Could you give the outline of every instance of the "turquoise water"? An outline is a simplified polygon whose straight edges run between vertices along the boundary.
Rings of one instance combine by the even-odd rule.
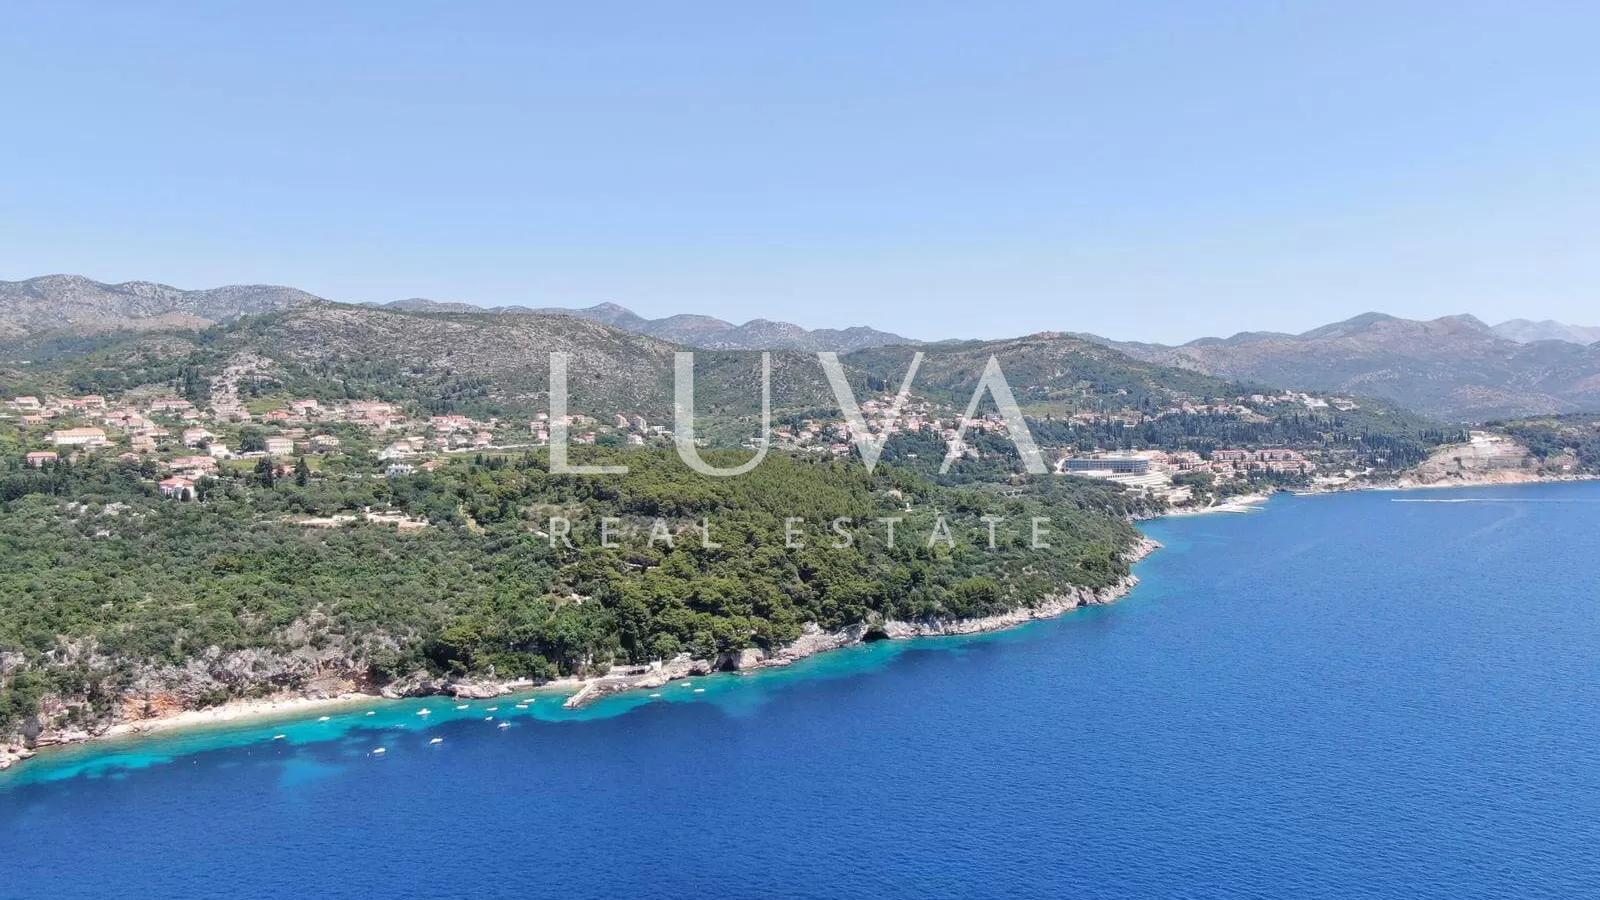
[[[568,712],[551,693],[457,705],[440,698],[370,705],[51,753],[0,777],[0,897],[513,896],[1063,896],[1560,897],[1600,895],[1600,565],[1600,485],[1275,498],[1264,513],[1150,522],[1167,549],[1139,566],[1145,583],[1126,601],[991,636],[864,645],[766,673],[696,679]]]

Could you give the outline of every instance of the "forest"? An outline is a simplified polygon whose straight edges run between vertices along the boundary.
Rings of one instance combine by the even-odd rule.
[[[592,450],[585,461],[626,461],[628,476],[553,475],[539,453],[459,458],[440,470],[399,477],[300,473],[262,480],[253,471],[203,482],[199,503],[161,499],[139,464],[103,457],[30,469],[12,461],[0,473],[0,734],[34,712],[43,696],[79,699],[72,714],[93,721],[130,694],[154,685],[189,684],[208,702],[290,688],[334,670],[376,683],[415,674],[544,679],[691,653],[698,659],[746,647],[773,647],[792,641],[808,621],[830,628],[877,619],[977,616],[1037,602],[1068,585],[1104,587],[1128,574],[1124,554],[1138,537],[1128,520],[1154,510],[1114,485],[1058,478],[941,485],[903,467],[775,454],[741,478],[708,478],[692,472],[669,450]],[[408,529],[358,518],[367,509],[400,514],[428,524]],[[1032,547],[1032,518],[1048,518],[1048,549]],[[557,517],[571,523],[568,538],[550,533]],[[851,520],[849,546],[831,524]],[[879,520],[897,519],[892,547]],[[242,671],[235,651],[258,653]],[[999,517],[991,550],[987,517]]]

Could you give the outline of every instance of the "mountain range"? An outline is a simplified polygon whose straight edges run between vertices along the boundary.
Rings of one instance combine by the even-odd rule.
[[[180,347],[192,343],[182,332],[254,320],[272,321],[302,339],[279,355],[288,361],[348,371],[352,363],[327,355],[337,349],[402,359],[426,348],[425,369],[441,379],[477,378],[480,394],[505,390],[485,384],[526,361],[527,352],[555,349],[594,353],[598,365],[591,378],[634,369],[617,399],[657,410],[664,399],[662,365],[676,347],[723,351],[764,349],[805,353],[828,349],[851,355],[868,378],[878,378],[869,360],[908,357],[911,344],[933,350],[1000,348],[1039,377],[1030,381],[1036,399],[1096,397],[1095,383],[1180,385],[1180,371],[1258,384],[1376,398],[1443,420],[1461,422],[1557,413],[1600,411],[1600,344],[1589,342],[1600,330],[1548,321],[1511,320],[1492,327],[1467,314],[1420,322],[1373,312],[1298,334],[1247,331],[1227,338],[1204,338],[1177,346],[1112,340],[1092,335],[1046,334],[1008,341],[921,343],[867,327],[809,330],[794,324],[758,319],[739,325],[699,314],[648,319],[612,302],[584,308],[484,307],[416,298],[385,304],[339,304],[297,289],[270,285],[240,285],[189,291],[151,282],[102,283],[76,275],[53,275],[0,284],[0,341],[14,348],[131,332],[159,332],[153,342],[124,344],[146,354],[151,346]],[[795,391],[791,400],[826,399],[812,361],[778,356],[775,382]],[[724,363],[707,377],[743,383],[754,377],[747,361]],[[278,337],[250,326],[235,330],[269,346]],[[317,331],[339,338],[316,347]],[[1180,393],[1204,393],[1202,385],[1184,384]],[[1135,364],[1161,366],[1160,371],[1135,371]],[[1105,357],[1094,345],[1117,351]]]
[[[1405,319],[1380,313],[1368,313],[1299,334],[1245,332],[1226,338],[1204,338],[1177,346],[1110,340],[1090,335],[1083,336],[1143,360],[1226,378],[1249,380],[1307,390],[1330,391],[1383,398],[1424,414],[1451,421],[1481,421],[1498,418],[1600,410],[1600,346],[1557,340],[1512,338],[1507,334],[1533,334],[1511,322],[1493,328],[1467,314],[1422,321]]]
[[[908,338],[863,326],[840,329],[807,329],[791,323],[756,318],[740,325],[706,315],[682,314],[656,319],[645,318],[622,306],[609,302],[583,308],[505,306],[484,308],[457,302],[445,302],[414,298],[386,304],[389,308],[427,312],[562,315],[586,319],[685,346],[711,350],[783,350],[848,352],[882,346],[915,343]]]
[[[239,318],[326,301],[303,290],[271,285],[235,285],[203,290],[186,290],[151,282],[101,283],[80,275],[50,275],[14,282],[0,281],[0,339],[20,339],[48,334],[90,335],[118,331],[148,331],[207,327]],[[785,350],[845,352],[890,344],[910,343],[907,338],[865,327],[809,330],[793,323],[757,319],[738,325],[704,315],[680,315],[650,320],[612,302],[584,308],[483,307],[465,303],[412,298],[381,305],[401,311],[478,315],[560,315],[590,320],[684,346],[712,350]]]
[[[0,281],[0,339],[14,339],[49,333],[85,335],[117,331],[144,331],[205,327],[249,315],[260,314],[319,301],[314,295],[293,288],[265,285],[235,285],[203,290],[184,290],[158,283],[138,281],[107,285],[79,275],[55,274],[14,282]]]
[[[1600,327],[1593,327],[1572,325],[1551,320],[1534,321],[1527,319],[1511,319],[1494,326],[1490,329],[1497,335],[1522,343],[1528,343],[1545,340],[1554,340],[1585,345],[1600,341]]]
[[[282,395],[399,401],[438,411],[461,410],[509,416],[531,415],[548,407],[550,351],[569,353],[571,409],[595,414],[638,413],[655,422],[672,417],[674,352],[684,346],[566,311],[427,310],[311,299],[266,312],[241,315],[213,328],[126,331],[13,343],[0,358],[0,394],[120,393],[136,389],[166,390],[185,373],[197,373],[218,389],[224,381]],[[951,409],[964,409],[990,356],[998,357],[1019,400],[1030,413],[1055,418],[1082,411],[1151,410],[1249,392],[1225,380],[1140,359],[1066,333],[1046,332],[1015,339],[930,343],[915,382],[915,393]],[[718,349],[697,354],[695,388],[707,434],[718,428],[735,435],[759,412],[760,358],[753,352]],[[777,349],[771,353],[773,409],[780,415],[811,415],[836,409],[836,401],[813,352]],[[858,399],[893,391],[906,373],[914,346],[876,346],[840,355]],[[233,309],[190,305],[191,316],[232,314]],[[1362,412],[1385,415],[1376,404]]]

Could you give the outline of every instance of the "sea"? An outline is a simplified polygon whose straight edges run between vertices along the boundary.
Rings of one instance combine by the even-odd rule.
[[[381,703],[48,752],[0,776],[0,898],[656,898],[660,897],[1565,898],[1600,895],[1600,485],[1570,483],[1497,488],[1275,497],[1260,511],[1144,522],[1165,547],[1137,567],[1143,584],[1121,602],[990,635],[865,644],[766,673],[703,677],[567,712],[550,692],[459,704],[444,697]]]

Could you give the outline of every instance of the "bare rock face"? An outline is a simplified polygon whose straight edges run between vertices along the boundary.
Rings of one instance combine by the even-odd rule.
[[[301,690],[304,696],[317,699],[328,699],[345,696],[356,691],[360,686],[355,680],[341,675],[326,675],[309,680]]]
[[[504,683],[489,681],[462,680],[448,683],[444,690],[458,699],[488,699],[505,695],[511,693],[511,688]]]
[[[13,743],[0,743],[0,771],[7,769],[16,763],[30,758],[35,755],[35,751],[21,744]]]
[[[395,699],[437,695],[447,693],[446,681],[421,670],[394,680],[383,686],[380,694],[386,698]]]
[[[719,671],[743,671],[759,666],[764,660],[766,655],[764,651],[758,648],[746,648],[741,650],[719,654],[714,663],[714,668]]]
[[[1539,462],[1523,445],[1512,439],[1486,432],[1472,432],[1468,443],[1443,446],[1433,451],[1429,458],[1412,469],[1401,481],[1402,485],[1473,484],[1513,483],[1534,480],[1538,477]]]

